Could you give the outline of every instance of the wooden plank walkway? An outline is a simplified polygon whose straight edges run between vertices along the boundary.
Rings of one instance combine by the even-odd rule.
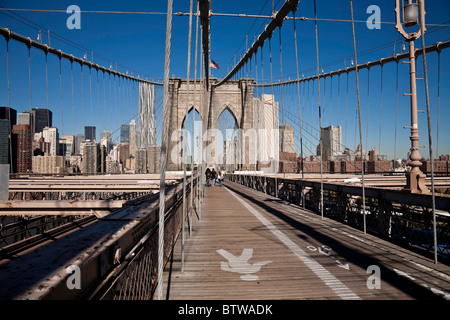
[[[166,268],[164,276],[164,297],[169,300],[235,300],[312,299],[316,300],[361,299],[450,299],[450,267],[442,264],[435,265],[432,261],[408,250],[330,219],[321,217],[307,210],[248,188],[226,181],[224,187],[206,188],[202,214],[200,221],[194,214],[191,236],[186,230],[184,272],[181,272],[181,237]],[[380,283],[380,288],[368,288],[376,284]],[[377,273],[380,279],[377,283]]]

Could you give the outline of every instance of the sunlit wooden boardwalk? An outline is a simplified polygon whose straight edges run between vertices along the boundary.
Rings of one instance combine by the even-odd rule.
[[[181,237],[165,270],[164,287],[164,298],[169,300],[192,299],[219,300],[242,299],[369,299],[450,299],[450,268],[444,264],[435,264],[429,259],[403,248],[330,219],[321,217],[309,211],[275,198],[231,182],[226,181],[224,187],[206,188],[201,220],[194,216],[191,235],[186,231],[184,272],[181,272]]]

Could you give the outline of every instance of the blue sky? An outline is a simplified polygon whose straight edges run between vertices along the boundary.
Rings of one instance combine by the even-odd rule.
[[[118,70],[163,80],[166,16],[159,15],[81,13],[81,30],[69,30],[65,23],[70,14],[43,12],[15,12],[21,16],[89,50],[86,55],[91,58],[90,50],[95,53],[94,62],[109,67],[110,60],[118,64]],[[59,82],[59,59],[49,54],[48,60],[49,80],[49,104],[54,116],[54,124],[65,134],[81,133],[83,123],[97,125],[97,134],[105,128],[114,131],[119,124],[137,113],[137,86],[130,83],[121,84],[122,94],[117,93],[118,109],[109,109],[109,86],[108,77],[103,83],[103,75],[99,73],[99,92],[97,96],[96,70],[91,70],[93,110],[90,102],[89,69],[83,68],[83,101],[81,101],[80,66],[74,64],[75,108],[72,108],[70,62],[62,61],[63,104],[61,113]],[[381,154],[405,158],[410,145],[409,131],[402,127],[410,125],[409,98],[401,95],[409,91],[409,65],[399,63],[399,90],[396,121],[396,63],[383,66],[383,95],[381,100],[381,67],[370,69],[369,108],[367,112],[368,70],[360,71],[361,108],[363,131],[363,143],[366,150],[381,146]],[[264,19],[212,16],[211,21],[211,58],[220,64],[220,70],[211,69],[214,77],[223,77],[226,67],[233,64],[233,56],[244,53],[248,34],[248,46],[269,21]],[[356,106],[355,73],[349,75],[348,104],[346,74],[321,82],[322,126],[341,124],[346,146],[354,150],[359,139],[359,131],[355,130]],[[353,49],[351,22],[318,21],[320,65],[327,72],[350,65]],[[77,4],[82,10],[156,12],[167,12],[167,1],[13,1],[1,0],[0,5],[6,8],[66,10],[69,5]],[[358,62],[362,63],[393,55],[395,39],[395,53],[401,53],[401,37],[391,24],[382,24],[380,29],[369,30],[364,22],[355,24],[358,53],[377,48],[370,53],[358,56]],[[10,41],[11,106],[21,112],[30,108],[28,74],[28,49],[22,44]],[[450,50],[444,50],[441,55],[439,126],[439,154],[450,154],[450,129],[447,123],[450,118],[450,80],[448,72],[450,65]],[[188,26],[188,16],[174,16],[173,21],[170,75],[186,77]],[[316,62],[314,20],[297,21],[297,30],[300,73],[310,76],[315,74]],[[304,136],[309,139],[308,150],[315,151],[318,124],[317,109],[317,82],[301,85],[301,102],[304,121],[316,128]],[[212,12],[217,13],[234,13],[271,15],[272,0],[242,1],[224,1],[212,1]],[[31,52],[32,76],[32,107],[46,107],[45,68],[45,54],[32,48]],[[282,42],[283,78],[294,78],[296,74],[292,19],[284,22],[281,35]],[[317,14],[319,19],[351,19],[349,0],[317,0]],[[394,1],[354,0],[355,20],[366,21],[369,16],[366,12],[369,5],[379,5],[381,12],[381,22],[394,22]],[[434,151],[436,152],[437,128],[437,53],[427,55],[432,118]],[[446,0],[428,0],[426,4],[426,24],[450,23],[450,2]],[[283,88],[285,117],[298,132],[296,87],[291,86]],[[0,105],[7,105],[6,58],[6,43],[0,38]],[[0,26],[9,28],[15,32],[36,39],[37,30],[0,13]],[[280,79],[279,35],[277,29],[272,39],[273,81]],[[450,39],[450,27],[426,34],[426,45]],[[296,16],[314,18],[313,0],[300,1]],[[79,50],[51,37],[51,46],[83,58],[85,50]],[[428,146],[426,114],[419,114],[420,144]],[[270,81],[269,56],[268,45],[264,45],[264,81]],[[174,0],[174,12],[189,12],[189,0]],[[419,108],[425,109],[425,93],[423,81],[418,81]],[[418,76],[423,76],[422,58],[417,60]],[[192,48],[191,79],[194,75],[194,48]],[[247,72],[255,78],[255,64]],[[421,149],[421,155],[428,158],[428,149]],[[279,9],[283,1],[275,1],[275,10]],[[258,65],[258,82],[261,82],[261,66]],[[280,89],[275,89],[276,96],[281,100]],[[48,43],[45,30],[43,31],[43,42]],[[419,39],[415,43],[417,48],[422,47]],[[340,95],[338,95],[338,81],[340,81]],[[108,61],[101,59],[98,55],[105,57]]]

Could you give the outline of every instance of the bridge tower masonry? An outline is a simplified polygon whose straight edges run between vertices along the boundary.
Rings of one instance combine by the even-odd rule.
[[[236,80],[230,80],[218,87],[214,85],[220,81],[215,78],[210,78],[210,85],[207,91],[201,90],[203,83],[197,80],[195,86],[193,79],[190,80],[189,91],[189,101],[187,101],[187,80],[173,77],[169,81],[169,109],[170,107],[168,135],[169,139],[167,169],[169,171],[178,171],[183,169],[182,154],[182,137],[181,130],[186,117],[186,103],[188,103],[188,113],[194,108],[200,114],[200,119],[204,134],[203,133],[204,148],[203,157],[208,167],[217,167],[222,164],[223,155],[216,155],[215,144],[215,137],[214,133],[219,118],[224,111],[228,110],[234,118],[241,133],[254,128],[254,114],[253,101],[254,79],[248,78],[243,78]],[[240,163],[239,170],[255,170],[256,166],[250,162],[250,154],[255,151],[253,146],[247,139],[246,143],[241,146],[238,152],[241,158]],[[189,128],[193,117],[189,117]]]

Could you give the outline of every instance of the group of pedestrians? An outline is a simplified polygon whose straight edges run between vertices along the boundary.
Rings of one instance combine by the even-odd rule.
[[[214,167],[212,170],[209,168],[207,168],[205,173],[206,177],[206,186],[209,187],[214,187],[216,180],[219,184],[221,188],[222,187],[223,177],[224,176],[222,171],[216,172]]]

